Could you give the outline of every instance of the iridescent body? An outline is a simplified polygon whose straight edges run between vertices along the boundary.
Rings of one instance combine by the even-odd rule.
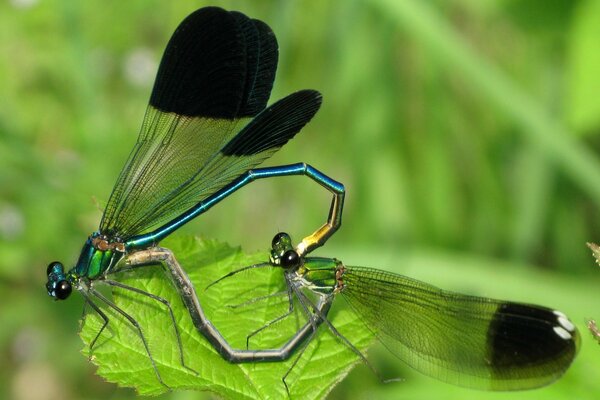
[[[71,287],[81,288],[80,280],[82,279],[88,282],[105,277],[114,266],[123,258],[125,251],[122,243],[114,244],[108,244],[105,238],[104,240],[99,233],[93,233],[86,241],[81,251],[80,256],[75,266],[65,274],[64,269],[61,263],[57,262],[50,263],[47,270],[48,278],[47,289],[49,296],[59,299],[66,299],[72,291]]]
[[[255,168],[294,137],[314,117],[322,102],[320,93],[314,90],[297,91],[268,106],[278,61],[278,45],[274,34],[264,22],[250,18],[239,12],[208,6],[193,12],[176,29],[165,50],[137,141],[115,184],[98,229],[89,236],[74,267],[66,272],[61,262],[51,262],[47,269],[47,291],[52,298],[62,300],[67,298],[75,287],[105,322],[90,348],[110,321],[95,301],[103,302],[129,321],[139,334],[159,380],[163,383],[139,323],[94,288],[99,282],[138,294],[162,303],[170,313],[179,346],[181,363],[185,366],[177,325],[170,305],[165,299],[110,279],[120,272],[159,263],[171,275],[197,328],[223,356],[232,362],[285,359],[301,341],[310,336],[319,322],[311,319],[283,348],[250,353],[232,349],[205,317],[193,286],[169,250],[157,247],[162,239],[252,181],[281,176],[306,176],[334,194],[327,223],[297,245],[297,253],[306,254],[322,244],[340,227],[344,196],[344,187],[311,166],[303,163],[264,168]],[[316,307],[325,314],[329,306],[323,303]]]
[[[370,268],[347,266],[337,259],[317,257],[304,257],[296,253],[287,234],[279,232],[273,240],[270,266],[283,268],[285,281],[289,291],[293,293],[304,311],[314,309],[319,319],[366,363],[366,357],[352,345],[351,339],[341,335],[324,314],[320,314],[311,299],[316,297],[320,303],[332,303],[340,294],[365,325],[390,352],[413,368],[429,376],[454,384],[471,388],[502,391],[532,389],[552,383],[565,373],[577,354],[580,344],[580,336],[575,326],[562,312],[541,306],[472,296],[442,290],[431,285],[401,275]],[[219,280],[235,275],[246,268],[229,273]]]
[[[331,295],[337,293],[343,289],[343,284],[341,277],[344,271],[344,266],[339,260],[319,257],[304,258],[304,263],[298,268],[292,280],[302,287],[322,295]]]

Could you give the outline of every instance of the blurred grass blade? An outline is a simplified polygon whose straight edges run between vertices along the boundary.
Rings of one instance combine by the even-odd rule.
[[[569,122],[578,133],[594,133],[600,122],[600,103],[596,100],[600,89],[600,81],[597,76],[600,69],[600,26],[598,22],[600,18],[600,2],[596,0],[578,2],[569,34],[569,40],[567,65],[568,100],[566,104],[567,117]]]
[[[424,45],[444,58],[447,66],[455,73],[462,76],[465,83],[471,83],[475,91],[481,93],[482,97],[521,127],[520,133],[525,135],[543,151],[549,159],[557,164],[600,206],[600,162],[591,151],[577,140],[574,135],[563,126],[561,121],[540,106],[537,101],[524,92],[499,69],[474,51],[452,28],[449,23],[423,1],[370,0],[374,5],[381,9],[382,14],[390,18]]]

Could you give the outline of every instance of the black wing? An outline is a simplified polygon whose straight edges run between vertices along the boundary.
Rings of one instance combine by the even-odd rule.
[[[275,36],[268,26],[260,21],[251,19],[238,12],[230,12],[214,7],[207,7],[192,13],[179,25],[168,44],[162,59],[138,140],[115,185],[100,225],[100,232],[125,238],[140,234],[161,223],[171,220],[267,158],[296,134],[313,116],[320,104],[320,96],[315,92],[294,94],[266,109],[277,67],[278,48]],[[304,119],[293,124],[295,129],[283,129],[289,116]],[[266,119],[279,121],[279,125],[264,129]]]

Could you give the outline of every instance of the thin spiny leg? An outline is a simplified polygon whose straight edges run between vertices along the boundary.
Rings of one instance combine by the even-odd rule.
[[[314,312],[317,308],[301,293],[301,286],[298,286],[298,283],[293,282],[287,273],[284,276],[288,290],[290,298],[291,303],[294,292],[300,304],[303,312],[305,314],[313,328],[313,331],[317,329],[320,323],[321,319],[316,317]],[[308,305],[304,300],[305,298],[308,302]],[[310,305],[313,310],[308,309]],[[319,296],[322,298],[324,296]],[[331,300],[328,301],[331,303]],[[329,309],[328,307],[327,313]]]
[[[297,356],[295,357],[293,362],[286,372],[282,377],[282,381],[285,387],[289,399],[291,397],[289,387],[286,380],[289,375],[298,363],[304,353],[314,337],[316,336],[318,325],[315,324],[312,332],[310,336],[302,345],[298,352]],[[296,295],[302,307],[304,312],[307,313],[309,319],[313,322],[317,318],[323,321],[323,317],[320,313],[316,313],[316,308],[314,314],[310,314],[306,305],[303,300],[305,297],[299,290],[294,288],[293,291]],[[326,297],[327,296],[322,296],[322,299]],[[290,284],[290,289],[292,288]],[[328,303],[331,304],[331,301]],[[327,311],[329,310],[327,307]]]
[[[289,285],[287,285],[286,291],[279,292],[253,298],[245,302],[239,304],[226,306],[230,308],[237,308],[247,306],[263,300],[286,294],[288,297],[289,307],[287,312],[280,316],[268,322],[261,327],[247,335],[246,340],[246,349],[249,349],[249,342],[252,337],[271,326],[286,318],[294,312],[294,307],[292,293]],[[225,279],[247,270],[260,267],[269,266],[273,266],[269,263],[262,263],[249,266],[230,272],[209,285],[206,289]],[[312,329],[316,329],[315,325]]]
[[[287,290],[286,291],[282,291],[266,295],[255,297],[241,303],[236,304],[232,305],[226,305],[226,307],[233,309],[242,308],[256,303],[265,300],[276,297],[282,296],[288,293]]]
[[[246,349],[249,349],[249,342],[251,338],[260,332],[272,325],[286,318],[294,312],[294,308],[293,295],[291,290],[290,285],[286,285],[286,291],[281,293],[287,294],[289,307],[288,306],[288,311],[284,314],[268,322],[260,328],[250,333],[246,338]],[[287,277],[286,280],[287,283]]]
[[[230,272],[221,277],[215,281],[206,286],[205,290],[208,290],[209,288],[225,279],[233,276],[244,271],[246,271],[252,269],[266,267],[271,267],[273,266],[269,263],[258,263],[260,264],[255,264],[238,269]]]
[[[246,340],[246,349],[249,349],[249,342],[252,337],[273,325],[277,323],[290,316],[294,311],[294,306],[293,299],[288,291],[289,306],[287,312],[272,320],[268,322],[259,328],[247,335]]]
[[[147,341],[139,324],[135,319],[99,292],[92,288],[88,291],[124,317],[135,327],[142,341],[147,354],[151,362],[155,372],[157,378],[159,382],[169,390],[172,389],[163,381],[153,357],[152,356]]]
[[[327,325],[333,334],[335,336],[340,340],[366,364],[371,370],[381,383],[385,383],[401,381],[403,379],[399,378],[384,379],[374,366],[370,363],[364,354],[357,348],[343,335],[338,331],[328,319],[326,315],[322,314],[315,306],[309,298],[298,290],[296,292],[301,304],[304,302],[308,303],[314,310],[314,315]]]
[[[103,324],[102,326],[94,338],[90,343],[89,348],[89,358],[91,358],[93,348],[96,342],[108,324],[109,323],[109,319],[107,315],[90,299],[86,292],[82,290],[81,292],[85,299],[85,304],[89,304],[100,316],[103,320]]]
[[[285,387],[289,399],[291,396],[289,387],[286,381],[287,378],[293,369],[297,364],[306,350],[308,346],[312,341],[317,332],[315,329],[310,335],[307,339],[298,350],[293,362],[286,372],[282,377],[282,381]]]
[[[375,375],[380,382],[385,384],[387,383],[403,381],[403,378],[391,378],[387,379],[383,378],[377,369],[371,364],[363,353],[357,348],[343,335],[333,326],[329,320],[325,318],[323,320],[335,336],[342,340],[345,345],[351,349],[354,353],[358,355],[363,362],[368,366]]]
[[[84,297],[84,302],[82,310],[82,312],[80,320],[80,330],[83,328],[85,319],[86,317],[86,312],[88,301],[87,297]]]
[[[289,387],[286,380],[289,375],[298,363],[308,346],[316,335],[320,321],[326,321],[326,315],[329,311],[329,307],[325,308],[325,313],[321,313],[317,307],[313,304],[289,278],[287,275],[285,275],[286,283],[289,289],[290,297],[295,294],[301,306],[303,312],[307,317],[311,323],[313,329],[309,337],[302,345],[298,351],[298,353],[293,362],[286,372],[282,377],[282,381],[286,389],[287,394],[289,399],[290,395]],[[331,305],[332,296],[320,295],[319,297],[321,302]],[[310,311],[309,307],[312,308],[313,312]]]
[[[169,311],[171,320],[175,330],[180,356],[181,365],[198,376],[198,372],[185,364],[184,359],[183,345],[182,344],[179,329],[174,316],[174,313],[170,304],[166,299],[160,297],[125,284],[109,279],[104,279],[104,282],[110,285],[120,287],[124,289],[133,291],[151,298],[162,303],[167,306]],[[154,267],[157,265],[165,272],[165,267],[161,261],[156,263],[128,264],[125,263],[124,266],[110,270],[106,275],[111,275],[136,270],[147,267]]]
[[[120,263],[124,265],[117,268],[115,268],[109,271],[106,275],[108,276],[140,269],[146,267],[156,267],[158,264],[164,271],[164,267],[161,262],[157,262],[155,263],[132,264],[124,263]]]
[[[320,320],[308,322],[303,326],[282,346],[275,349],[253,350],[240,350],[232,348],[227,341],[214,326],[206,316],[201,305],[193,284],[170,250],[156,247],[131,253],[127,255],[125,262],[132,266],[137,265],[159,263],[163,266],[169,275],[171,281],[179,293],[184,304],[187,309],[196,328],[210,343],[223,358],[233,363],[248,362],[269,362],[286,360],[302,345],[305,340],[311,337],[316,325],[320,324]],[[326,315],[331,305],[329,301],[321,299],[318,305],[321,315]]]
[[[178,346],[180,357],[180,362],[183,367],[197,375],[199,373],[186,365],[184,360],[184,356],[183,347],[179,330],[171,305],[169,301],[163,298],[142,290],[116,281],[110,280],[104,280],[103,282],[111,286],[118,287],[122,289],[131,291],[148,297],[152,299],[161,303],[167,307],[169,312],[172,324],[174,328]]]

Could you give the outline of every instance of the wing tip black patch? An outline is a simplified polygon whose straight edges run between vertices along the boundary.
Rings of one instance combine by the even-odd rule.
[[[492,368],[497,370],[501,374],[522,368],[535,368],[548,374],[549,378],[560,376],[571,363],[578,351],[579,345],[579,334],[576,328],[563,313],[544,307],[508,302],[501,305],[496,312],[488,330],[488,355]]]
[[[164,52],[150,99],[150,105],[164,112],[172,112],[183,116],[231,119],[255,115],[264,109],[268,101],[276,72],[278,48],[275,36],[269,27],[261,21],[251,19],[239,12],[230,12],[218,7],[206,7],[194,11],[183,20],[173,34]]]
[[[321,106],[323,96],[318,91],[308,89],[293,93],[273,104],[259,114],[222,149],[223,155],[231,155],[240,156],[256,154],[270,149],[274,151],[281,147],[297,134],[314,116]]]

